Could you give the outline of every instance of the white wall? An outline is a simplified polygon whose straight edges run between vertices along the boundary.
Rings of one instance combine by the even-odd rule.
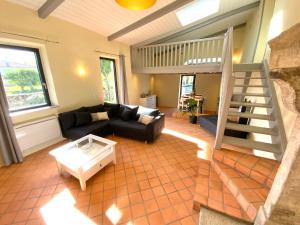
[[[157,75],[153,75],[153,91],[158,97],[158,106],[163,107],[177,107],[178,101],[180,81],[180,74],[161,74]],[[208,111],[216,111],[217,107],[217,103],[219,95],[221,76],[218,74],[197,74],[196,77],[195,88],[197,94],[202,94],[205,98],[206,102],[205,103],[204,109]]]
[[[107,41],[106,37],[76,25],[50,16],[46,19],[40,19],[35,11],[28,9],[24,7],[0,0],[0,31],[23,35],[24,36],[10,35],[0,33],[0,43],[10,44],[35,47],[40,49],[46,78],[50,93],[52,103],[58,107],[34,110],[28,114],[28,112],[14,113],[12,116],[13,123],[17,124],[37,119],[79,107],[98,104],[103,102],[103,92],[100,71],[100,56],[112,57],[111,55],[107,55],[96,52],[97,51],[107,52],[117,55],[121,54],[125,55],[126,71],[129,100],[129,104],[138,104],[141,92],[149,91],[150,79],[150,75],[144,75],[132,74],[131,69],[130,48],[126,45],[115,41],[111,42]],[[86,75],[80,76],[78,72],[79,69],[85,69]],[[60,43],[48,42],[32,38],[23,37],[29,36]]]
[[[23,38],[12,35],[5,35],[1,34],[2,42],[4,38],[16,41],[22,41],[31,44],[39,45],[44,47],[47,60],[44,60],[45,67],[49,64],[49,71],[45,71],[49,82],[53,82],[50,92],[55,94],[52,98],[53,103],[59,106],[55,111],[64,111],[85,105],[89,105],[98,104],[103,101],[103,93],[100,72],[100,66],[99,59],[101,53],[94,52],[95,50],[117,54],[124,54],[125,56],[127,78],[129,93],[129,100],[130,104],[138,104],[140,93],[149,87],[149,76],[143,76],[131,73],[130,47],[126,45],[118,42],[111,42],[107,41],[106,37],[65,21],[50,16],[46,19],[40,19],[35,11],[4,1],[0,1],[0,30],[3,31],[42,38],[59,42],[58,44],[27,38]],[[15,117],[13,122],[17,123],[43,116],[47,114],[52,114],[54,110],[46,111],[44,112],[33,113],[24,117]],[[83,68],[86,72],[86,75],[81,77],[78,73],[79,68]]]

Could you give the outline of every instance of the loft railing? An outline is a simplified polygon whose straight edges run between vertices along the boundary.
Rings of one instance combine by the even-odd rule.
[[[157,71],[158,72],[174,72],[179,71],[183,72],[188,68],[201,68],[204,64],[205,66],[212,65],[212,70],[218,70],[214,72],[220,72],[220,66],[223,60],[222,56],[224,55],[223,50],[224,38],[224,34],[223,36],[201,39],[177,42],[168,43],[138,47],[132,47],[132,58],[133,72],[138,72],[142,73],[153,72]],[[213,72],[211,71],[205,71],[208,72]]]
[[[229,28],[225,36],[222,60],[221,68],[222,72],[221,85],[219,101],[218,119],[215,144],[215,149],[220,149],[224,135],[225,127],[227,120],[228,112],[233,92],[234,85],[233,68],[232,56],[233,44],[233,28]]]

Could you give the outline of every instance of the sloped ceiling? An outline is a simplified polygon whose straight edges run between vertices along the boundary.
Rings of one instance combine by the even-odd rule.
[[[157,0],[156,4],[151,8],[143,11],[133,11],[127,10],[117,5],[114,0],[66,0],[50,15],[83,27],[101,34],[105,36],[108,36],[113,33],[150,14],[174,1],[175,0]],[[182,27],[178,20],[174,11],[158,19],[117,39],[119,41],[131,45],[138,43],[181,28]],[[258,1],[256,0],[220,0],[220,11],[216,14],[214,16],[240,7]],[[8,1],[32,9],[36,11],[44,4],[46,0],[6,0]],[[207,20],[206,18],[201,21]]]

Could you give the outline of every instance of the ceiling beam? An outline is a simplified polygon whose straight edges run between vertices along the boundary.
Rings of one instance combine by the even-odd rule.
[[[177,0],[173,2],[162,8],[139,20],[120,30],[108,36],[108,40],[111,41],[124,35],[130,32],[147,24],[171,12],[195,0]]]
[[[62,4],[65,0],[47,0],[38,10],[38,16],[43,19],[47,18],[54,10]]]
[[[172,39],[186,34],[213,24],[219,21],[235,15],[249,10],[255,8],[259,7],[260,3],[260,1],[255,1],[257,2],[254,2],[236,9],[229,11],[206,20],[202,22],[195,23],[191,25],[177,29],[177,30],[169,32],[169,33],[161,35],[161,36],[153,38],[150,39],[134,45],[135,46],[139,46],[153,44],[157,44],[164,43]]]

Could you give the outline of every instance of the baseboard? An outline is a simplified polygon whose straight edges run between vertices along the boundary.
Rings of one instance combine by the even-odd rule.
[[[55,139],[54,139],[45,143],[41,144],[29,149],[24,150],[22,153],[24,157],[28,156],[29,155],[44,149],[50,146],[58,143],[66,139],[62,137],[60,137]]]

